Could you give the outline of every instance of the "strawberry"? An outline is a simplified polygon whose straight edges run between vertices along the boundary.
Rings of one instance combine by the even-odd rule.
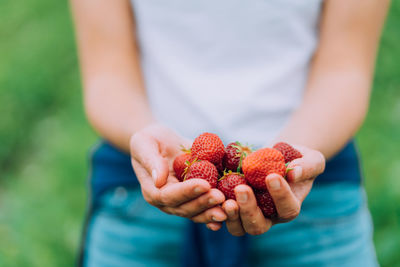
[[[213,164],[217,166],[219,165],[223,158],[225,153],[225,148],[222,141],[216,134],[210,133],[203,133],[194,140],[191,150],[192,154],[192,159],[205,160],[209,161]]]
[[[259,207],[263,213],[265,217],[272,218],[276,217],[277,215],[277,211],[275,205],[271,196],[268,190],[264,190],[260,191],[261,190],[255,190],[255,196]]]
[[[286,168],[284,158],[281,152],[275,149],[269,148],[264,148],[254,152],[248,156],[243,160],[243,167],[242,165],[243,172],[247,181],[254,189],[265,190],[267,189],[265,182],[267,176],[272,173],[276,173],[282,176],[285,176]]]
[[[225,149],[225,155],[223,159],[223,163],[226,169],[230,170],[234,172],[240,172],[241,168],[241,164],[243,160],[246,156],[252,152],[252,151],[249,147],[245,146],[238,142],[234,142],[227,145]]]
[[[217,184],[218,176],[218,172],[216,167],[211,162],[204,160],[200,160],[202,161],[196,161],[192,163],[188,166],[188,169],[186,174],[184,180],[192,179],[195,178],[204,179],[209,182],[212,188],[216,188]]]
[[[273,148],[281,152],[283,155],[285,159],[285,163],[287,163],[294,160],[294,159],[301,158],[302,156],[302,154],[297,150],[287,143],[283,142],[279,142],[274,145]]]
[[[176,157],[173,163],[173,168],[179,181],[183,181],[185,170],[186,169],[188,165],[187,163],[190,161],[191,155],[190,153],[182,153]]]
[[[225,195],[226,199],[232,199],[236,200],[236,197],[234,192],[234,188],[238,185],[243,184],[247,184],[246,180],[245,179],[242,174],[235,172],[230,172],[232,171],[229,172],[224,174],[224,176],[218,180],[218,183],[217,188]]]

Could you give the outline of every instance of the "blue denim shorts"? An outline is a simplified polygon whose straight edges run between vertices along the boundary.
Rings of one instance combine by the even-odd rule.
[[[366,205],[366,198],[363,188],[359,184],[346,182],[316,184],[303,204],[301,213],[294,221],[273,226],[266,234],[249,237],[248,255],[244,266],[355,266],[378,266],[372,240],[372,225],[370,215]],[[143,198],[139,187],[117,187],[102,194],[89,219],[85,239],[83,265],[88,267],[117,266],[179,266],[181,262],[181,257],[183,233],[188,220],[174,216],[165,214],[147,203]]]

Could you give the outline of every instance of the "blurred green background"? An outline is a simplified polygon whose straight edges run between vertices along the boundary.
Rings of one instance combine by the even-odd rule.
[[[0,266],[70,266],[74,264],[86,204],[87,151],[97,138],[85,120],[82,104],[79,77],[72,25],[67,2],[47,0],[25,1],[1,0],[0,8],[0,169]],[[374,239],[381,266],[400,266],[400,84],[400,1],[393,1],[386,25],[378,58],[370,111],[366,121],[357,137],[363,159],[366,186],[375,227]]]

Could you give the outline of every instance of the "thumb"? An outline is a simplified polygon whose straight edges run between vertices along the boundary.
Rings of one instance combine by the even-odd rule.
[[[131,156],[143,166],[146,170],[149,175],[153,180],[156,187],[161,187],[166,184],[169,173],[168,161],[161,155],[160,150],[160,145],[158,141],[153,137],[149,135],[141,133],[136,133],[138,134],[133,135],[130,142],[130,146]]]

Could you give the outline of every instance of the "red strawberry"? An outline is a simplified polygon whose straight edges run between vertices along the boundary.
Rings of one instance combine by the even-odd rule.
[[[185,170],[188,165],[187,164],[191,157],[191,154],[189,153],[183,153],[176,157],[173,163],[173,168],[179,181],[183,181],[184,175]]]
[[[273,148],[281,152],[283,155],[285,159],[285,163],[287,163],[294,160],[294,159],[301,158],[302,156],[302,154],[297,150],[287,143],[283,142],[279,142],[274,145]]]
[[[236,197],[234,192],[234,188],[238,185],[243,184],[248,184],[242,174],[234,172],[227,172],[223,177],[219,179],[217,187],[221,192],[225,195],[226,199],[232,199],[236,200]]]
[[[247,181],[253,188],[261,190],[266,190],[267,188],[265,182],[267,176],[272,173],[276,173],[282,176],[285,176],[286,168],[284,158],[281,152],[275,149],[269,148],[263,148],[251,154],[244,159],[242,168],[244,174]]]
[[[192,179],[195,178],[204,179],[209,182],[212,188],[216,188],[217,184],[218,176],[218,172],[216,167],[211,162],[204,160],[200,161],[198,161],[191,163],[185,176],[184,180]]]
[[[216,134],[208,133],[203,133],[194,140],[191,150],[192,154],[192,158],[196,158],[200,160],[205,160],[209,161],[215,165],[219,165],[225,153],[224,145],[221,140]]]
[[[226,169],[230,170],[234,172],[239,172],[241,168],[241,164],[243,160],[246,156],[252,152],[252,151],[249,147],[241,145],[239,142],[235,142],[227,145],[225,149],[225,155],[223,159],[223,163]]]
[[[255,193],[254,191],[257,201],[257,203],[262,212],[263,212],[264,216],[269,218],[273,218],[277,216],[277,211],[275,205],[271,196],[268,190],[263,191],[255,190]]]

